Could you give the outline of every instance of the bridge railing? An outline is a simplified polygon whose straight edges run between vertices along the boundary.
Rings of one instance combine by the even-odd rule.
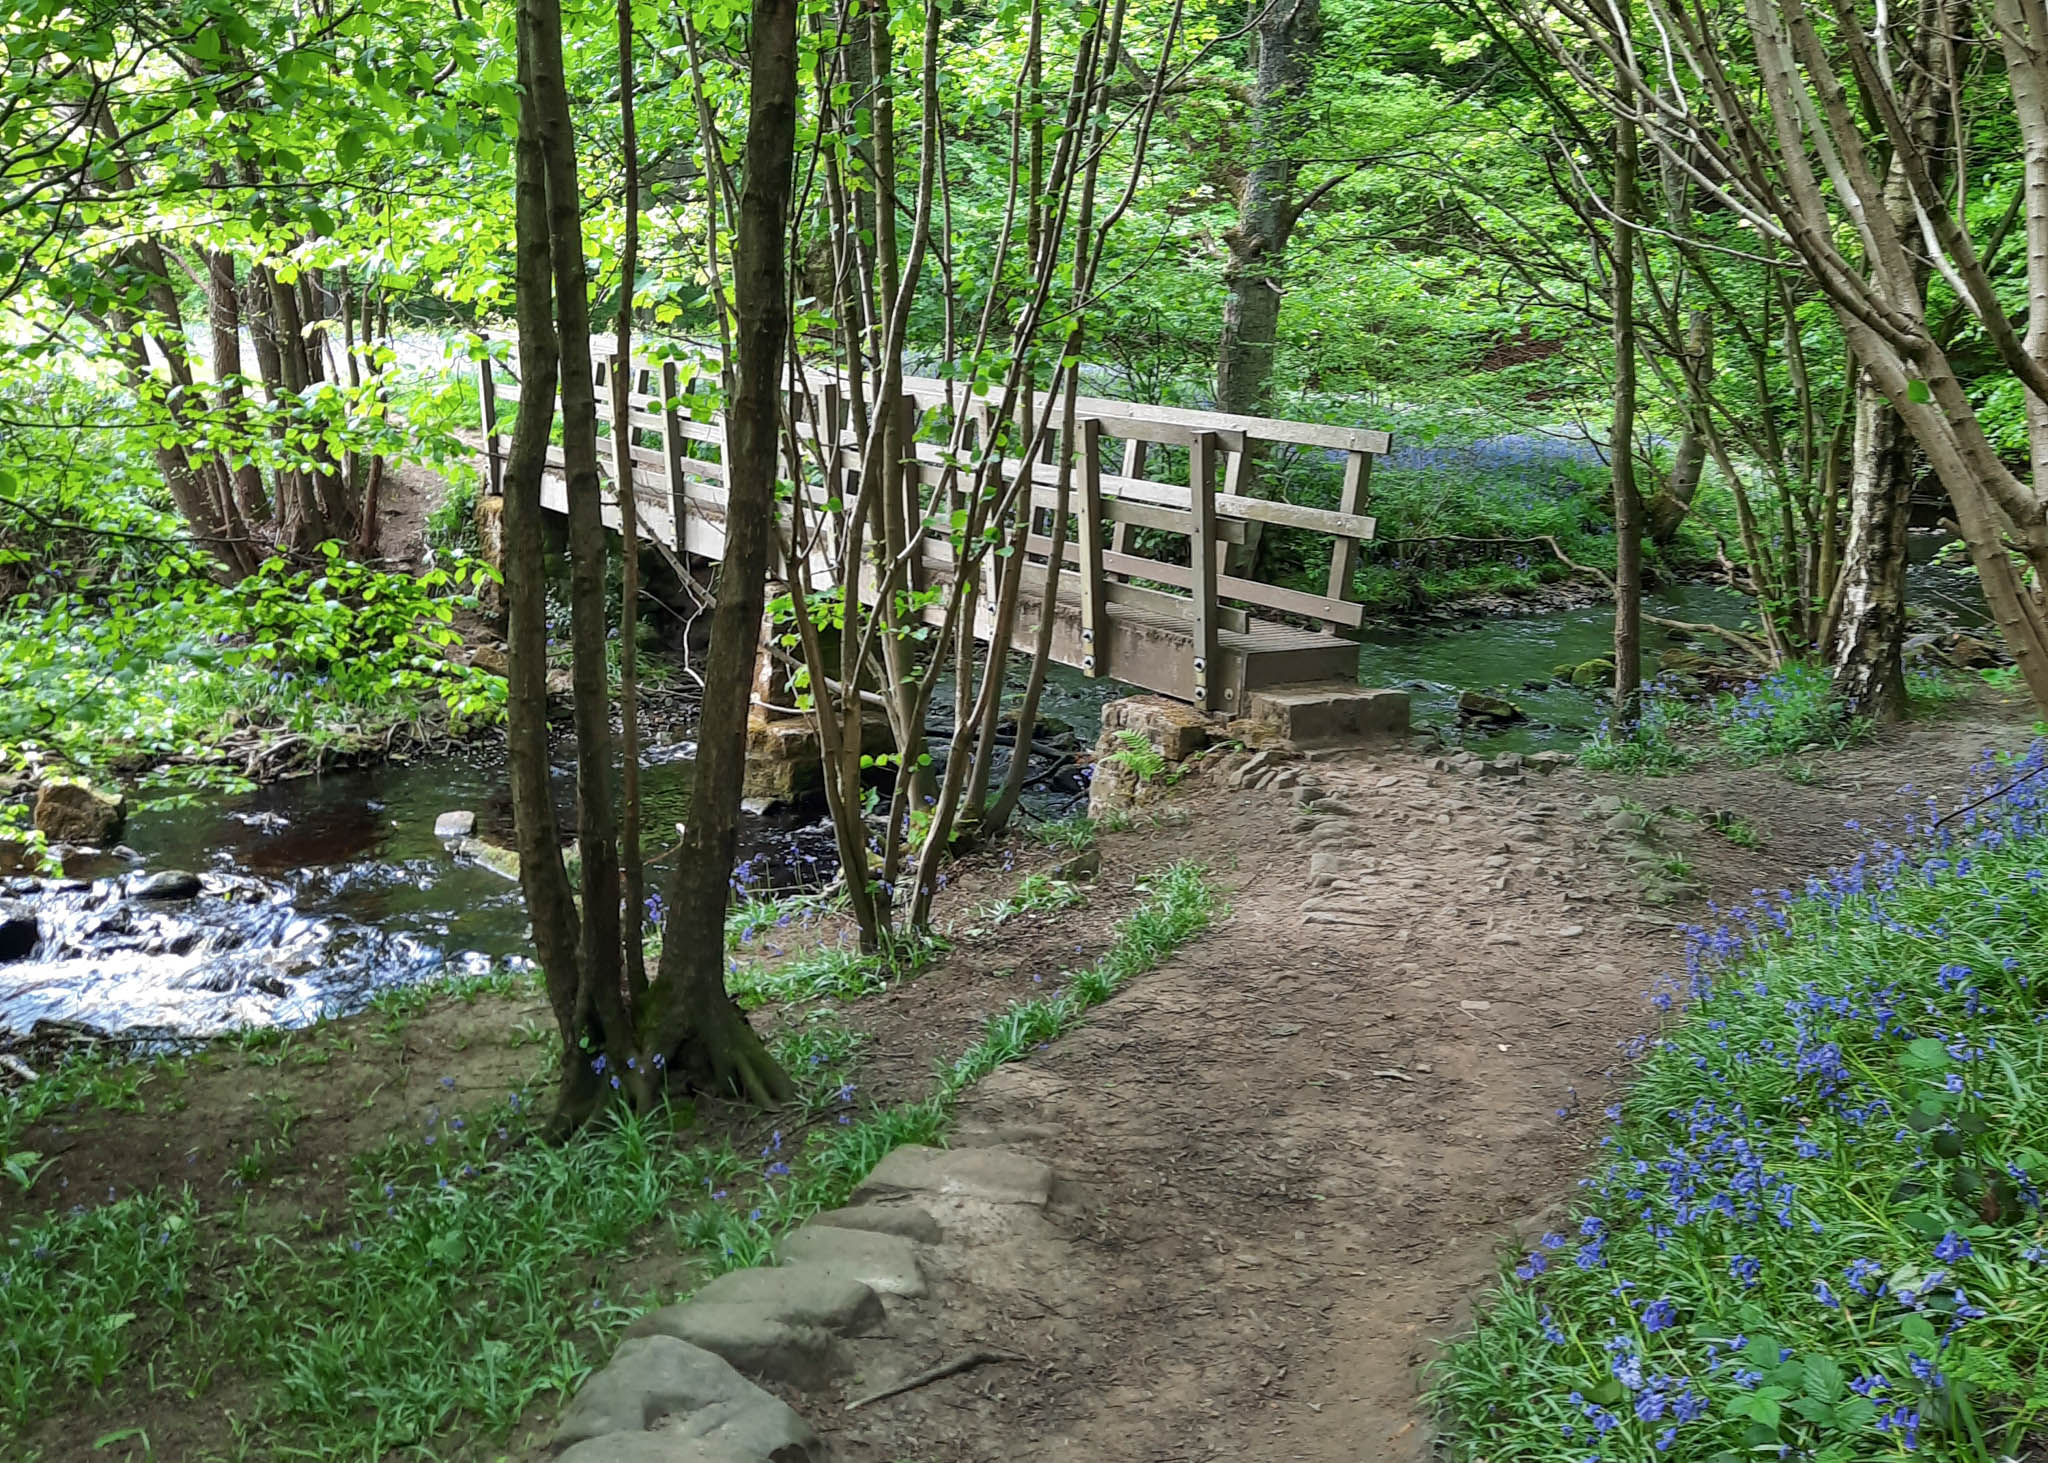
[[[1072,443],[1052,432],[1041,460],[1004,459],[995,466],[1008,486],[1029,472],[1032,511],[1025,593],[1039,596],[1051,547],[1062,472],[1068,472],[1067,519],[1055,612],[1079,618],[1078,649],[1070,658],[1087,674],[1184,689],[1206,707],[1235,700],[1218,682],[1219,652],[1254,643],[1312,644],[1354,637],[1365,616],[1353,583],[1362,548],[1376,530],[1367,508],[1373,460],[1391,446],[1384,432],[1080,397]],[[673,363],[635,357],[628,391],[636,494],[642,531],[678,550],[716,560],[724,551],[726,504],[723,418],[706,394],[690,390]],[[838,378],[807,367],[803,388],[790,390],[792,411],[812,445],[824,444],[837,482],[825,483],[813,463],[788,475],[804,482],[806,504],[826,534],[811,562],[825,564],[836,536],[829,502],[853,503],[863,465],[848,420],[847,393]],[[905,498],[922,506],[926,532],[913,572],[921,584],[945,582],[954,571],[946,494],[959,491],[963,472],[937,442],[920,442],[899,468]],[[1241,549],[1271,525],[1329,538],[1329,570],[1322,592],[1265,583],[1240,570]],[[1262,459],[1289,447],[1341,458],[1338,506],[1330,510],[1268,498],[1257,492]],[[914,377],[904,382],[910,439],[937,434],[962,410],[982,415],[978,440],[987,440],[992,405],[952,382]],[[1121,616],[1171,628],[1185,641],[1186,673],[1167,677],[1152,665],[1119,664],[1111,624]],[[499,492],[504,460],[503,407],[518,400],[518,385],[502,362],[479,365],[488,481]],[[599,421],[609,424],[613,359],[594,341]],[[567,508],[560,449],[550,447],[546,506]],[[611,445],[600,442],[600,459],[609,478]],[[1144,655],[1161,654],[1154,636]]]

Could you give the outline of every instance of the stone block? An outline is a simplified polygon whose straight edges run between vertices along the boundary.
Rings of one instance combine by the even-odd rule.
[[[1213,728],[1208,716],[1192,706],[1158,695],[1139,695],[1105,703],[1100,714],[1103,733],[1135,732],[1144,736],[1170,763],[1183,761],[1208,744]]]
[[[912,1297],[924,1295],[927,1289],[914,1241],[900,1236],[838,1227],[808,1224],[781,1239],[775,1255],[783,1267],[806,1269],[819,1268],[859,1282],[878,1293]]]
[[[857,1203],[904,1194],[928,1194],[1000,1204],[1015,1204],[1042,1208],[1049,1198],[1053,1174],[1049,1165],[1028,1155],[1000,1148],[946,1150],[908,1144],[892,1150],[870,1174],[853,1196]]]
[[[720,1356],[742,1371],[802,1386],[818,1385],[835,1370],[834,1337],[882,1330],[887,1320],[875,1290],[848,1274],[814,1265],[735,1270],[710,1282],[689,1301],[647,1313],[628,1326],[626,1336],[668,1335]]]
[[[905,1203],[885,1203],[857,1205],[818,1213],[808,1223],[809,1227],[827,1226],[902,1237],[919,1243],[936,1244],[942,1240],[942,1228],[929,1211],[917,1205]]]
[[[811,1449],[786,1446],[770,1454],[689,1436],[664,1427],[648,1432],[608,1434],[576,1444],[559,1455],[559,1463],[805,1463],[822,1456]]]
[[[1250,693],[1252,719],[1270,729],[1274,736],[1299,749],[1360,745],[1406,736],[1409,728],[1409,699],[1406,691],[1368,688],[1345,682],[1328,682],[1270,688]]]
[[[435,836],[442,839],[449,839],[467,837],[474,834],[477,820],[474,812],[467,810],[452,810],[438,815],[434,827]]]
[[[719,1451],[701,1452],[703,1463],[726,1457],[774,1460],[778,1463],[806,1463],[823,1457],[823,1447],[807,1424],[788,1406],[743,1377],[726,1360],[672,1336],[656,1334],[626,1339],[608,1365],[588,1378],[560,1419],[552,1443],[558,1449],[613,1436],[643,1434],[658,1427],[661,1440],[679,1445],[694,1442]],[[597,1463],[604,1458],[693,1458],[692,1453],[617,1453],[600,1448],[579,1457],[577,1463]]]

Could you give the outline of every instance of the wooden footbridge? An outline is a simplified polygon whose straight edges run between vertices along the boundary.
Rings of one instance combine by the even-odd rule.
[[[1385,432],[1081,397],[1073,442],[1051,444],[1044,460],[1031,463],[1034,529],[1012,645],[1028,652],[1035,640],[1063,451],[1072,453],[1069,505],[1073,520],[1056,597],[1052,655],[1059,662],[1222,712],[1243,714],[1254,691],[1306,683],[1355,683],[1362,612],[1352,585],[1361,547],[1375,532],[1366,508],[1372,461],[1391,445]],[[630,400],[639,531],[678,552],[717,561],[725,543],[724,422],[705,397],[691,394],[672,363],[635,359]],[[1305,531],[1330,540],[1327,582],[1322,594],[1273,585],[1232,572],[1232,547],[1255,540],[1266,525]],[[1270,500],[1255,493],[1260,458],[1290,448],[1342,457],[1340,505],[1333,511]],[[838,491],[850,502],[861,465],[836,383],[791,394],[797,420],[830,429],[841,482],[809,487],[819,504]],[[500,433],[504,406],[519,397],[506,366],[487,360],[479,366],[488,483],[500,493],[507,445]],[[904,383],[912,427],[936,426],[962,407],[959,383],[912,378]],[[918,583],[944,583],[952,570],[952,550],[941,515],[922,543]],[[919,442],[915,464],[926,503],[934,501],[950,475],[938,446]],[[543,489],[544,507],[567,511],[561,451],[551,447]],[[600,421],[609,420],[611,356],[595,353]],[[977,634],[985,642],[994,635],[993,594],[984,594]],[[1027,467],[1013,460],[1002,466],[1008,483]],[[1144,540],[1167,557],[1141,551],[1137,530],[1151,530]],[[615,499],[604,506],[607,523],[618,524]]]

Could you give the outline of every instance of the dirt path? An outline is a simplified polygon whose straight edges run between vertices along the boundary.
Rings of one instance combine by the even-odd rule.
[[[1423,1459],[1430,1449],[1416,1370],[1457,1329],[1494,1270],[1496,1247],[1564,1201],[1599,1135],[1622,1044],[1655,1020],[1642,995],[1681,955],[1672,920],[1702,917],[1703,900],[1664,910],[1642,905],[1638,869],[1617,856],[1641,815],[1613,805],[1617,796],[1733,813],[1768,836],[1753,849],[1670,815],[1654,826],[1713,893],[1727,899],[1794,881],[1867,841],[1910,782],[1919,794],[1953,786],[1981,746],[2024,739],[2005,708],[1984,707],[1831,757],[1810,785],[1768,768],[1626,784],[1569,771],[1547,778],[1477,780],[1436,771],[1407,755],[1314,764],[1314,791],[1196,791],[1191,828],[1146,841],[1206,853],[1235,848],[1228,922],[1033,1061],[1000,1071],[965,1098],[956,1143],[1009,1143],[1049,1160],[1061,1177],[1042,1238],[1013,1256],[977,1258],[942,1280],[941,1332],[930,1360],[988,1343],[1027,1355],[1031,1364],[983,1368],[838,1419],[812,1411],[844,1460],[966,1460]]]

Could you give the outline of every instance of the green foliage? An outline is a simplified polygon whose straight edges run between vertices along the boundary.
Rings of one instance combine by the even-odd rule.
[[[1810,662],[1792,661],[1736,692],[1722,693],[1712,705],[1719,744],[1742,765],[1822,747],[1842,748],[1868,734],[1868,719],[1850,716],[1834,696],[1826,668]]]
[[[1048,847],[1082,853],[1095,845],[1098,829],[1097,825],[1086,813],[1075,813],[1064,818],[1033,824],[1030,831],[1036,840]]]
[[[2048,1174],[2048,1064],[2039,927],[2048,910],[2038,868],[2048,852],[2034,793],[2023,790],[1964,828],[1956,844],[1910,852],[1886,847],[1735,929],[1696,933],[1686,1012],[1649,1047],[1576,1216],[1536,1244],[1497,1292],[1475,1332],[1449,1349],[1435,1375],[1454,1458],[1579,1463],[1589,1455],[1710,1460],[1771,1454],[1843,1460],[1910,1453],[1974,1463],[2024,1453],[2048,1409],[2037,1360],[2048,1345],[2048,1251],[2043,1250],[2039,1191]]]
[[[449,658],[444,650],[460,640],[449,622],[486,568],[466,561],[416,578],[369,569],[329,543],[319,569],[300,569],[274,558],[240,583],[224,587],[180,555],[162,559],[152,577],[96,590],[18,594],[0,631],[0,759],[29,745],[77,766],[210,762],[252,733],[302,739],[309,759],[380,739],[387,727],[424,721],[451,731],[488,723],[502,715],[504,682]]]
[[[1141,782],[1152,782],[1166,772],[1169,765],[1163,753],[1140,731],[1124,730],[1116,733],[1117,749],[1103,757],[1104,761],[1128,770]]]

